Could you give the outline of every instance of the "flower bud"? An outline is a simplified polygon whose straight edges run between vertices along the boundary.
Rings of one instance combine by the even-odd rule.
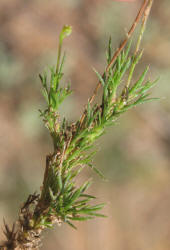
[[[62,42],[65,37],[70,35],[72,32],[72,27],[68,25],[65,25],[62,30],[60,34],[60,41]]]

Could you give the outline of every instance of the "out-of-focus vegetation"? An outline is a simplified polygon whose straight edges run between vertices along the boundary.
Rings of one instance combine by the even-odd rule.
[[[72,82],[74,93],[62,108],[62,112],[72,119],[77,118],[88,97],[95,87],[97,80],[92,68],[93,65],[98,71],[103,70],[106,46],[110,33],[116,48],[124,34],[124,29],[129,27],[141,2],[131,3],[120,3],[107,0],[62,0],[42,1],[1,0],[0,5],[0,138],[0,157],[1,161],[0,188],[0,217],[1,223],[4,216],[11,223],[17,215],[18,207],[26,198],[28,194],[38,189],[41,184],[45,162],[45,156],[51,149],[51,142],[42,124],[37,110],[44,105],[41,95],[38,74],[47,64],[56,63],[57,36],[63,24],[67,23],[73,26],[73,34],[66,42],[65,46],[67,51],[67,76]],[[105,210],[108,215],[108,219],[101,219],[77,225],[79,231],[73,231],[66,225],[44,235],[45,239],[43,249],[56,249],[56,246],[63,250],[89,250],[93,249],[120,250],[169,250],[170,241],[169,237],[170,229],[169,213],[170,209],[170,153],[170,110],[169,91],[170,41],[168,20],[170,12],[170,4],[169,0],[155,1],[145,35],[143,45],[145,52],[140,70],[142,70],[145,64],[150,64],[152,78],[160,75],[160,82],[154,91],[157,96],[164,97],[158,103],[146,104],[124,115],[113,129],[109,130],[105,137],[97,141],[101,152],[96,155],[96,164],[105,174],[109,181],[103,183],[97,176],[92,191],[101,196],[100,202],[109,202]]]

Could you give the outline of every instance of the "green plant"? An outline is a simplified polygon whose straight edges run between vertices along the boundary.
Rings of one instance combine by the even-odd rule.
[[[92,164],[93,157],[96,152],[94,149],[94,143],[105,131],[107,127],[112,126],[122,113],[140,104],[157,99],[158,98],[150,98],[149,90],[155,85],[156,81],[145,80],[149,67],[145,68],[144,72],[139,76],[137,81],[132,83],[133,74],[137,65],[142,57],[143,51],[140,51],[140,45],[146,23],[152,4],[152,0],[145,0],[126,38],[115,53],[112,52],[111,40],[110,38],[107,53],[107,66],[102,76],[95,70],[99,81],[93,95],[88,101],[86,108],[78,121],[70,124],[65,117],[61,122],[60,115],[58,109],[67,96],[71,95],[70,85],[63,87],[61,83],[63,75],[63,67],[66,55],[62,55],[62,44],[65,37],[71,34],[71,26],[64,26],[59,37],[59,42],[57,62],[56,67],[50,68],[50,79],[46,73],[39,76],[42,84],[42,92],[45,98],[47,105],[46,109],[39,112],[52,138],[54,151],[46,157],[46,165],[41,193],[30,195],[20,210],[17,229],[15,231],[15,223],[11,230],[4,221],[5,228],[4,232],[8,240],[1,247],[1,249],[38,249],[41,241],[41,232],[46,228],[52,227],[54,223],[60,224],[64,222],[68,223],[71,227],[76,228],[73,221],[82,221],[92,219],[97,216],[102,217],[106,217],[99,211],[103,208],[104,204],[90,205],[95,198],[95,196],[85,193],[92,182],[88,180],[79,187],[77,187],[76,182],[77,177],[84,168],[89,167],[102,177],[102,173]],[[142,17],[142,23],[140,32],[134,52],[131,49],[132,42],[130,38]],[[92,104],[98,90],[102,86],[102,98],[101,103]]]

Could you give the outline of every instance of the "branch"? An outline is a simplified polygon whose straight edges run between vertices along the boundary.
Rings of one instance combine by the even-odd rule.
[[[126,36],[125,40],[124,40],[116,51],[112,58],[111,62],[107,65],[105,72],[107,73],[119,55],[126,45],[128,41],[134,32],[137,26],[143,15],[147,5],[150,0],[144,0],[144,1],[133,23],[129,31]],[[93,101],[101,85],[101,81],[99,81],[95,89],[93,94],[89,100],[90,105]],[[81,118],[80,119],[80,126],[81,126],[84,120],[87,107],[86,108]],[[102,78],[103,78],[105,73],[103,73]]]
[[[141,43],[143,36],[146,26],[147,21],[150,13],[151,7],[152,9],[153,0],[149,0],[148,4],[144,12],[140,33],[138,39],[135,52],[134,51],[134,56],[132,66],[131,66],[129,75],[126,85],[127,89],[129,87],[131,80],[133,76],[134,71],[137,64],[136,61],[138,57],[138,51],[139,53]],[[139,57],[140,60],[141,55],[142,57],[143,51]]]
[[[40,76],[43,89],[43,94],[47,103],[46,109],[40,112],[44,122],[53,140],[54,152],[47,155],[46,160],[46,165],[43,182],[40,195],[35,193],[29,196],[27,200],[22,206],[20,210],[19,217],[16,224],[14,223],[11,230],[4,220],[4,233],[6,237],[6,241],[0,247],[0,249],[7,250],[12,249],[19,250],[34,249],[39,249],[41,242],[41,234],[44,229],[51,227],[56,224],[66,223],[76,229],[74,221],[83,221],[99,217],[106,217],[98,212],[103,208],[104,204],[91,205],[91,203],[96,197],[86,193],[92,181],[88,180],[78,187],[76,181],[80,172],[82,171],[84,167],[89,167],[102,176],[99,170],[94,167],[92,162],[95,151],[93,149],[95,141],[104,133],[107,127],[113,125],[119,116],[123,113],[137,105],[156,99],[157,98],[149,98],[150,95],[149,90],[154,86],[156,81],[144,81],[148,70],[148,66],[140,75],[138,80],[131,86],[123,85],[124,87],[121,94],[120,87],[125,81],[126,73],[130,74],[128,79],[131,79],[135,68],[142,54],[137,55],[142,38],[146,23],[153,1],[154,0],[145,0],[142,5],[134,22],[125,39],[112,57],[112,52],[109,47],[108,64],[105,71],[108,77],[102,76],[96,71],[99,82],[92,97],[89,100],[86,110],[79,121],[70,124],[65,118],[61,121],[58,109],[61,104],[67,96],[71,93],[69,85],[66,87],[61,86],[61,80],[63,76],[63,66],[64,58],[61,57],[62,42],[65,36],[69,35],[71,31],[71,27],[65,25],[60,34],[60,40],[58,52],[57,67],[50,69],[50,81],[48,81],[47,74]],[[132,35],[137,25],[142,17],[142,26],[135,52],[129,56],[130,46],[129,44],[126,49],[125,46]],[[91,105],[92,102],[101,84],[103,85],[102,104]]]

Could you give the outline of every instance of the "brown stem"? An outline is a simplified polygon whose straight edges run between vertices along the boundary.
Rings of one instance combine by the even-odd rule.
[[[126,45],[130,37],[131,37],[135,30],[139,22],[143,15],[147,5],[148,5],[149,0],[144,0],[142,5],[132,25],[126,37],[119,47],[116,51],[112,58],[111,62],[107,65],[105,72],[107,73],[119,55]],[[90,105],[93,101],[101,85],[101,82],[99,81],[95,89],[93,94],[89,100]],[[80,119],[80,126],[81,126],[84,120],[85,116],[86,108],[83,114]],[[101,76],[104,77],[104,74]]]
[[[17,221],[13,225],[11,230],[4,220],[4,229],[3,231],[5,236],[6,236],[6,240],[0,247],[1,250],[32,250],[30,249],[38,250],[40,245],[41,239],[41,232],[42,232],[44,228],[40,226],[39,227],[39,228],[34,227],[33,222],[34,224],[33,217],[32,206],[36,206],[37,203],[39,199],[39,195],[35,194],[29,196],[27,200],[23,205],[20,210],[19,217]]]

